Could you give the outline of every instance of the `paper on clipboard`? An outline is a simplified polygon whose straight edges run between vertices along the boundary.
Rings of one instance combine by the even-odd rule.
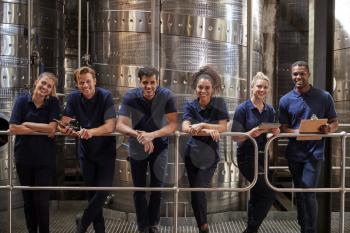
[[[275,128],[279,128],[281,124],[279,123],[263,122],[257,127],[260,129],[266,130],[270,130]]]
[[[328,119],[312,119],[314,120],[308,119],[301,120],[301,121],[299,129],[299,133],[319,133],[319,127],[328,123]],[[321,140],[322,137],[316,136],[299,136],[298,135],[297,140]]]

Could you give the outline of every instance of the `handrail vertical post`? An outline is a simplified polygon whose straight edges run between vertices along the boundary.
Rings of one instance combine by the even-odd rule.
[[[247,85],[249,88],[250,84],[250,80],[252,75],[253,69],[253,51],[254,47],[253,34],[253,7],[254,1],[252,0],[247,0]],[[249,98],[249,91],[247,91],[247,98]]]
[[[12,156],[13,147],[12,142],[12,138],[11,134],[8,134],[8,187],[9,185],[8,194],[8,232],[11,233],[12,231]]]
[[[340,216],[339,221],[339,231],[340,233],[344,233],[344,225],[345,221],[344,216],[345,212],[345,190],[346,186],[345,181],[345,174],[346,176],[345,170],[346,160],[345,162],[346,150],[346,136],[342,136],[341,139],[342,147],[342,151],[341,170],[341,184],[340,203],[340,208],[339,212]]]
[[[28,55],[28,68],[27,66],[28,74],[28,81],[27,85],[28,90],[30,88],[32,83],[31,82],[32,78],[31,77],[31,64],[32,46],[31,42],[32,28],[32,10],[33,12],[32,5],[32,0],[28,0],[27,5],[27,26],[28,27],[27,31],[28,35],[27,34],[28,46],[28,51],[27,49]]]
[[[152,66],[159,70],[160,66],[160,38],[160,4],[161,6],[160,0],[152,0],[151,3],[151,20],[152,24],[151,31],[151,62]]]
[[[174,173],[175,171],[174,178],[174,200],[173,219],[173,233],[177,233],[178,217],[178,198],[179,184],[178,179],[179,181],[179,142],[180,134],[177,130],[175,133],[175,162]]]
[[[81,40],[82,28],[81,30],[82,26],[82,19],[81,21],[82,15],[82,1],[80,0],[78,0],[78,38],[77,36],[78,42],[78,59],[77,61],[78,69],[81,65]]]

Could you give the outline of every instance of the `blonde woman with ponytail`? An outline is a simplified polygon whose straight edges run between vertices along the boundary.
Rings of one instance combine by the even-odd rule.
[[[258,72],[253,78],[251,82],[251,97],[247,100],[238,106],[235,111],[231,132],[246,132],[255,139],[258,145],[259,153],[259,163],[258,167],[259,173],[263,172],[264,148],[267,141],[267,130],[259,128],[259,125],[264,122],[275,122],[275,111],[272,106],[266,104],[265,99],[270,88],[270,81],[262,72]],[[259,175],[257,182],[251,190],[249,203],[248,206],[248,220],[247,227],[244,233],[253,233],[257,232],[262,222],[267,214],[275,199],[275,194],[266,184],[263,175]],[[250,183],[254,178],[254,148],[252,142],[245,136],[239,137],[234,137],[233,139],[238,142],[237,156],[238,166],[241,173]],[[281,131],[277,127],[270,130],[271,133],[275,135]]]
[[[10,120],[10,132],[16,135],[14,152],[16,168],[21,186],[50,186],[54,174],[55,166],[54,135],[57,123],[53,120],[59,118],[59,103],[56,97],[56,86],[57,80],[55,75],[48,72],[43,72],[35,82],[32,93],[25,93],[18,97],[15,103]],[[42,233],[49,233],[49,206],[50,192],[41,190],[34,191],[32,190],[23,190],[24,209],[27,228],[29,233],[39,232]],[[44,133],[49,135],[27,135],[35,132]]]

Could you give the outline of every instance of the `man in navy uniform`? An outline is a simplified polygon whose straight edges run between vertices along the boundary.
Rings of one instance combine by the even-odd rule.
[[[146,176],[148,164],[150,167],[150,187],[162,187],[164,184],[164,177],[167,169],[168,151],[168,139],[166,136],[174,132],[177,126],[177,113],[173,93],[168,89],[158,86],[158,72],[155,68],[149,67],[139,69],[138,75],[140,82],[140,87],[131,90],[126,93],[123,99],[117,122],[116,130],[129,136],[129,159],[131,167],[133,182],[136,187],[146,187]],[[153,233],[160,232],[159,228],[161,196],[161,192],[151,192],[149,203],[147,203],[146,196],[146,192],[137,190],[134,194],[134,201],[137,219],[138,231],[143,233],[148,232]]]
[[[88,67],[81,67],[74,72],[74,78],[79,90],[73,92],[68,96],[66,105],[63,116],[62,121],[67,124],[74,119],[78,121],[81,127],[77,133],[80,138],[78,150],[78,155],[83,175],[84,180],[87,186],[108,187],[112,186],[113,182],[115,158],[116,158],[116,138],[112,136],[102,136],[111,133],[115,130],[116,114],[111,92],[96,86],[96,78],[95,71]],[[96,233],[105,233],[105,225],[103,215],[103,206],[108,193],[105,191],[88,191],[88,197],[89,203],[85,209],[81,218],[77,218],[77,233],[84,233],[92,222]]]
[[[286,133],[298,133],[301,119],[310,119],[314,117],[328,119],[327,123],[319,128],[320,133],[328,133],[335,132],[338,128],[338,123],[333,100],[331,95],[326,91],[315,88],[309,84],[309,80],[310,74],[308,64],[302,61],[298,61],[292,64],[292,79],[295,84],[295,88],[280,99],[279,107],[280,115],[279,120],[282,125],[281,130]],[[294,138],[290,138],[286,151],[286,156],[289,168],[293,177],[294,186],[297,188],[313,188],[317,187],[320,175],[321,165],[324,155],[324,140],[298,141]],[[312,192],[296,192],[296,200],[298,216],[298,222],[301,227],[301,233],[316,233],[317,206],[316,193]]]

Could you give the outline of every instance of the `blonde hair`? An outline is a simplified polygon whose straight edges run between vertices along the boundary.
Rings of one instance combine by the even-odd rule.
[[[56,87],[58,82],[56,75],[50,72],[45,72],[41,73],[38,77],[37,80],[39,80],[45,77],[46,77],[53,81],[54,82],[54,86],[53,84],[52,88],[51,92],[49,96],[53,96],[56,97],[57,95],[57,91]],[[36,85],[35,83],[34,88],[35,90]]]
[[[84,74],[89,73],[92,75],[93,79],[96,79],[96,75],[95,71],[91,68],[87,66],[84,66],[79,68],[74,71],[74,80],[78,85],[78,81],[80,77],[80,75]]]
[[[250,87],[253,88],[258,80],[263,80],[267,82],[270,87],[270,81],[268,77],[262,72],[257,72],[255,76],[252,78],[251,82]]]

